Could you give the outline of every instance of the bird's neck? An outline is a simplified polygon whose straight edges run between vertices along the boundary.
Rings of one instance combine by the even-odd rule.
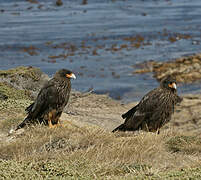
[[[177,90],[172,88],[166,87],[161,86],[162,89],[168,92],[175,93],[177,92]]]

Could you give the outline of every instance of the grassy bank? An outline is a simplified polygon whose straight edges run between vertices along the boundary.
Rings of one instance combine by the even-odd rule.
[[[22,178],[26,179],[45,178],[57,179],[61,178],[78,179],[132,179],[136,178],[146,179],[182,178],[201,178],[201,167],[200,160],[201,144],[200,137],[189,135],[180,134],[170,131],[166,131],[159,135],[151,133],[142,133],[138,135],[131,133],[118,133],[114,134],[107,132],[100,128],[84,127],[80,128],[71,124],[66,124],[66,127],[55,129],[48,129],[47,127],[39,126],[27,129],[23,134],[18,135],[14,142],[2,142],[0,146],[0,173],[1,177],[10,178]]]
[[[159,135],[152,133],[141,132],[139,133],[112,133],[107,128],[111,123],[111,129],[115,126],[120,123],[121,119],[120,115],[133,105],[122,105],[120,102],[112,100],[104,95],[99,95],[91,94],[83,97],[81,93],[73,96],[68,107],[69,113],[64,115],[62,121],[64,127],[52,129],[41,125],[26,128],[18,133],[8,134],[9,130],[14,127],[23,120],[26,114],[24,110],[32,101],[29,90],[17,88],[9,81],[0,83],[0,177],[6,179],[201,179],[201,138],[199,134],[199,113],[201,99],[197,96],[189,96],[184,98],[184,102],[180,107],[176,109],[176,114],[168,126],[163,129]],[[194,118],[191,121],[190,117]]]

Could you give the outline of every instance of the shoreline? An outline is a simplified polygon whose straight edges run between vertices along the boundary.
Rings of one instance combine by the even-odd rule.
[[[92,92],[86,92],[84,93],[72,90],[69,102],[67,106],[64,110],[64,113],[61,119],[63,120],[69,117],[73,121],[78,124],[82,124],[95,125],[99,127],[104,128],[110,131],[115,127],[124,121],[120,116],[132,107],[138,103],[136,102],[126,103],[122,103],[122,101],[113,99],[106,94],[96,94]],[[49,79],[47,75],[42,72],[37,68],[29,67],[18,67],[18,68],[7,70],[6,71],[2,70],[0,72],[0,108],[4,108],[13,109],[20,109],[21,113],[21,121],[25,115],[24,108],[29,105],[31,101],[35,99],[40,89],[43,85],[45,81]],[[201,128],[201,123],[197,124],[201,118],[198,112],[201,107],[201,94],[185,94],[181,96],[185,99],[179,106],[177,106],[174,114],[170,123],[169,123],[162,129],[167,129],[171,127],[175,127],[186,130],[190,128],[193,131],[197,132],[198,129]],[[16,126],[16,123],[7,125],[11,127]],[[188,123],[188,119],[190,123]],[[197,127],[193,126],[197,125]],[[14,101],[16,104],[15,106]]]

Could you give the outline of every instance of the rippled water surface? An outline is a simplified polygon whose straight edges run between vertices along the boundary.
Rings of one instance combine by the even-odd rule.
[[[0,0],[0,69],[6,69],[22,65],[40,67],[43,71],[51,76],[57,70],[61,68],[66,68],[71,69],[77,74],[77,78],[73,83],[73,88],[81,91],[85,91],[93,87],[96,93],[108,93],[115,98],[121,98],[126,101],[138,100],[148,91],[159,84],[152,78],[152,74],[138,75],[133,74],[135,64],[150,60],[165,61],[182,56],[196,53],[200,53],[201,46],[200,42],[201,38],[201,0],[195,0],[191,1],[187,0],[146,0],[88,0],[87,4],[83,5],[81,0],[65,0],[63,6],[57,7],[54,1],[45,0],[41,1],[32,0],[28,1],[16,0]],[[200,83],[188,85],[183,85],[179,87],[181,93],[195,93],[200,92],[201,87]]]

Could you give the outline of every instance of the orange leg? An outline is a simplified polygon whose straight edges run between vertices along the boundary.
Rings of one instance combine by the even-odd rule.
[[[49,128],[61,127],[62,125],[59,118],[60,116],[55,117],[56,115],[55,116],[56,111],[52,110],[54,111],[49,112],[48,117],[48,124]],[[54,124],[51,123],[55,122],[54,123]]]
[[[52,120],[53,116],[52,112],[49,112],[48,117],[48,124],[49,128],[53,128],[54,127],[52,123]]]
[[[58,126],[63,127],[63,123],[62,125],[60,119],[58,119],[57,127]]]

